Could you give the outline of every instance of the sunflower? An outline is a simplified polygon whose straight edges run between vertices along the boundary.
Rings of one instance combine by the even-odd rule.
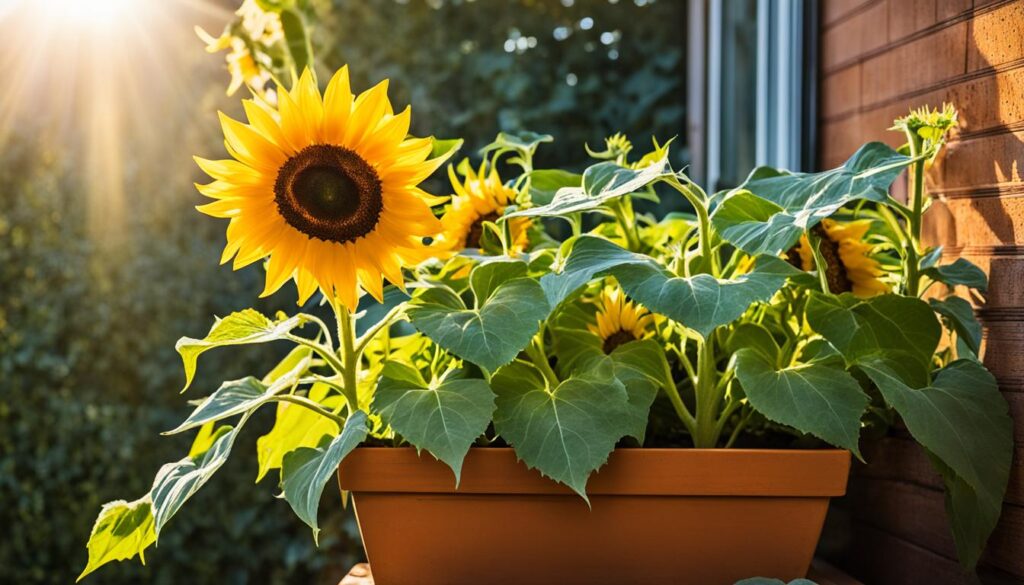
[[[410,108],[395,115],[387,96],[387,79],[355,98],[351,92],[347,68],[342,68],[333,77],[322,97],[309,70],[305,70],[291,91],[280,90],[277,109],[258,101],[243,100],[248,125],[220,114],[228,151],[235,160],[195,160],[214,181],[197,189],[216,201],[197,207],[203,214],[230,219],[222,264],[233,257],[235,269],[268,257],[266,284],[261,297],[274,293],[289,279],[295,280],[301,305],[318,289],[354,309],[362,289],[380,301],[383,296],[382,276],[399,287],[404,287],[402,268],[427,259],[432,253],[423,240],[438,233],[442,227],[430,207],[444,201],[416,187],[443,163],[443,158],[428,159],[432,150],[432,139],[406,138],[410,122]]]
[[[488,172],[482,164],[479,170],[467,169],[465,180],[460,182],[453,167],[449,165],[449,175],[455,194],[452,198],[451,205],[441,219],[444,229],[437,242],[439,248],[452,252],[457,252],[466,249],[480,249],[484,229],[484,222],[495,222],[501,217],[507,206],[515,201],[516,191],[504,185],[496,170],[492,167]],[[522,252],[528,246],[528,230],[531,224],[531,219],[518,217],[508,220],[511,236],[509,252],[513,254]]]
[[[599,306],[595,324],[587,325],[590,331],[601,338],[603,343],[602,348],[605,354],[610,354],[619,346],[632,341],[642,339],[648,335],[653,316],[647,310],[627,299],[620,289],[616,287],[605,287],[598,302]]]
[[[826,219],[812,229],[822,243],[820,251],[827,267],[826,275],[830,291],[836,294],[850,292],[859,297],[868,297],[888,292],[889,288],[880,278],[884,273],[878,262],[871,256],[872,246],[862,241],[871,224],[867,219],[842,224],[830,219]],[[811,270],[814,266],[813,252],[805,235],[799,245],[789,252],[790,261],[804,270]]]

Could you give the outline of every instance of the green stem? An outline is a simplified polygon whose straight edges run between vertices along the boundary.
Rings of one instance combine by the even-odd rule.
[[[641,244],[636,227],[635,222],[631,221],[627,212],[626,204],[627,198],[621,198],[618,200],[612,201],[609,206],[613,212],[627,241],[627,246],[630,251],[637,252],[641,251]]]
[[[344,366],[332,349],[317,342],[309,339],[294,335],[288,334],[285,339],[304,346],[308,347],[320,356],[339,374],[343,373]]]
[[[342,304],[335,299],[331,299],[331,305],[334,310],[337,321],[338,336],[341,347],[340,353],[343,366],[342,375],[342,386],[345,397],[349,405],[349,413],[354,412],[359,408],[358,399],[358,375],[361,359],[355,348],[356,343],[354,321],[352,313],[348,307]]]
[[[404,317],[405,304],[393,308],[379,321],[372,326],[360,337],[356,340],[354,350],[357,356],[362,356],[370,342],[384,329],[392,324],[397,320]]]
[[[696,448],[713,448],[717,445],[718,439],[716,432],[719,406],[724,393],[718,390],[716,376],[714,335],[712,331],[705,340],[698,345],[698,356],[697,383],[695,388],[697,407],[694,441]]]
[[[531,359],[534,365],[539,369],[548,385],[549,391],[553,391],[561,382],[551,367],[543,347],[543,343],[540,339],[544,332],[543,328],[534,338],[526,349],[526,353]]]
[[[914,297],[918,296],[920,284],[920,271],[919,267],[921,252],[921,238],[924,202],[924,179],[925,161],[921,156],[921,138],[915,133],[908,129],[906,131],[911,156],[917,160],[912,164],[912,200],[910,204],[911,212],[909,220],[910,241],[908,243],[907,254],[906,295]]]
[[[693,207],[698,218],[698,236],[700,253],[705,269],[714,276],[714,260],[711,242],[711,226],[707,206],[706,195],[694,192],[692,183],[684,184],[674,175],[670,175],[665,181],[682,195]]]
[[[347,420],[343,417],[327,410],[314,401],[304,397],[291,394],[282,394],[269,399],[273,401],[286,402],[297,404],[302,406],[333,421],[338,424],[341,429]]]
[[[740,420],[734,428],[730,435],[730,436],[725,445],[725,448],[731,448],[739,436],[740,433],[750,420],[753,411],[750,411],[740,419]]]
[[[828,268],[827,264],[820,250],[820,238],[810,230],[806,232],[812,252],[821,289],[826,294],[831,292],[829,287],[827,274]]]
[[[696,422],[693,416],[679,394],[678,388],[674,381],[670,367],[667,360],[663,360],[663,388],[679,418],[692,436],[696,434]]]

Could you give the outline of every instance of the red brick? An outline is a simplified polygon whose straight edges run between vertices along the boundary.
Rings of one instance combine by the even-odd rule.
[[[940,29],[926,36],[895,48],[865,62],[862,77],[862,85],[864,89],[863,104],[877,103],[947,81],[963,73],[965,69],[967,22],[962,22]]]
[[[888,5],[888,34],[889,42],[895,42],[918,31],[933,25],[936,21],[936,0],[889,0]]]
[[[841,22],[824,33],[822,41],[822,64],[824,72],[831,72],[841,65],[850,63],[868,52],[882,47],[888,42],[887,27],[887,6],[885,2],[879,2]]]
[[[971,0],[937,0],[936,9],[936,21],[941,22],[957,16],[971,10],[972,6]]]
[[[994,135],[986,135],[966,140],[952,142],[948,147],[945,163],[942,170],[942,185],[947,189],[990,187],[1024,182],[1024,170],[1020,167],[1024,159],[1024,131]]]
[[[972,71],[999,65],[1024,58],[1024,1],[1017,1],[991,11],[977,15],[972,21],[971,36],[968,56],[969,60],[968,69]]]

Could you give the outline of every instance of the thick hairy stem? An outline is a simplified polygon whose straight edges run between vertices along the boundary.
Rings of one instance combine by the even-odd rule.
[[[700,254],[704,270],[717,277],[716,264],[711,242],[711,226],[707,206],[706,195],[695,192],[692,184],[683,184],[674,174],[664,180],[682,195],[693,207],[698,219],[698,235]]]
[[[718,441],[717,427],[719,415],[718,410],[725,391],[718,388],[716,376],[714,337],[714,332],[710,332],[706,339],[698,345],[697,383],[695,387],[697,407],[696,420],[696,432],[694,436],[695,446],[699,448],[712,448],[716,446]]]
[[[922,145],[921,138],[908,129],[906,132],[911,156],[917,159],[912,165],[912,189],[910,205],[911,212],[908,221],[910,234],[906,258],[906,295],[914,297],[919,295],[920,277],[921,237],[925,195],[924,190],[924,173],[926,161],[922,157],[920,152]]]
[[[610,206],[623,233],[627,241],[627,246],[630,251],[637,252],[641,251],[642,246],[635,223],[635,221],[631,221],[630,216],[631,214],[627,208],[627,199],[623,198],[616,201],[611,202]]]
[[[314,401],[304,397],[290,394],[284,394],[270,398],[274,401],[287,402],[300,405],[312,411],[333,421],[338,424],[340,428],[344,426],[347,419],[329,411]]]
[[[671,370],[666,359],[664,362],[663,383],[663,388],[665,393],[668,397],[677,415],[692,436],[696,435],[696,421],[686,405],[683,401],[673,378]]]

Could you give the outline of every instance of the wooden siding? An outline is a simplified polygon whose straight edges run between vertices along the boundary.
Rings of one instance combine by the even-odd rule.
[[[880,139],[895,147],[904,141],[902,135],[885,130],[911,107],[952,102],[961,110],[961,130],[928,175],[929,188],[941,198],[929,213],[926,232],[931,244],[943,244],[946,262],[962,255],[990,273],[990,291],[978,314],[985,327],[985,362],[998,379],[1015,421],[1015,467],[1005,501],[1002,520],[989,542],[979,572],[984,584],[1024,583],[1024,0],[821,0],[820,166],[825,169],[840,164],[863,142]],[[958,566],[944,506],[941,481],[918,446],[897,431],[892,436],[864,443],[867,465],[855,465],[848,495],[834,504],[822,543],[822,554],[867,584],[925,584],[936,585],[971,583]]]

